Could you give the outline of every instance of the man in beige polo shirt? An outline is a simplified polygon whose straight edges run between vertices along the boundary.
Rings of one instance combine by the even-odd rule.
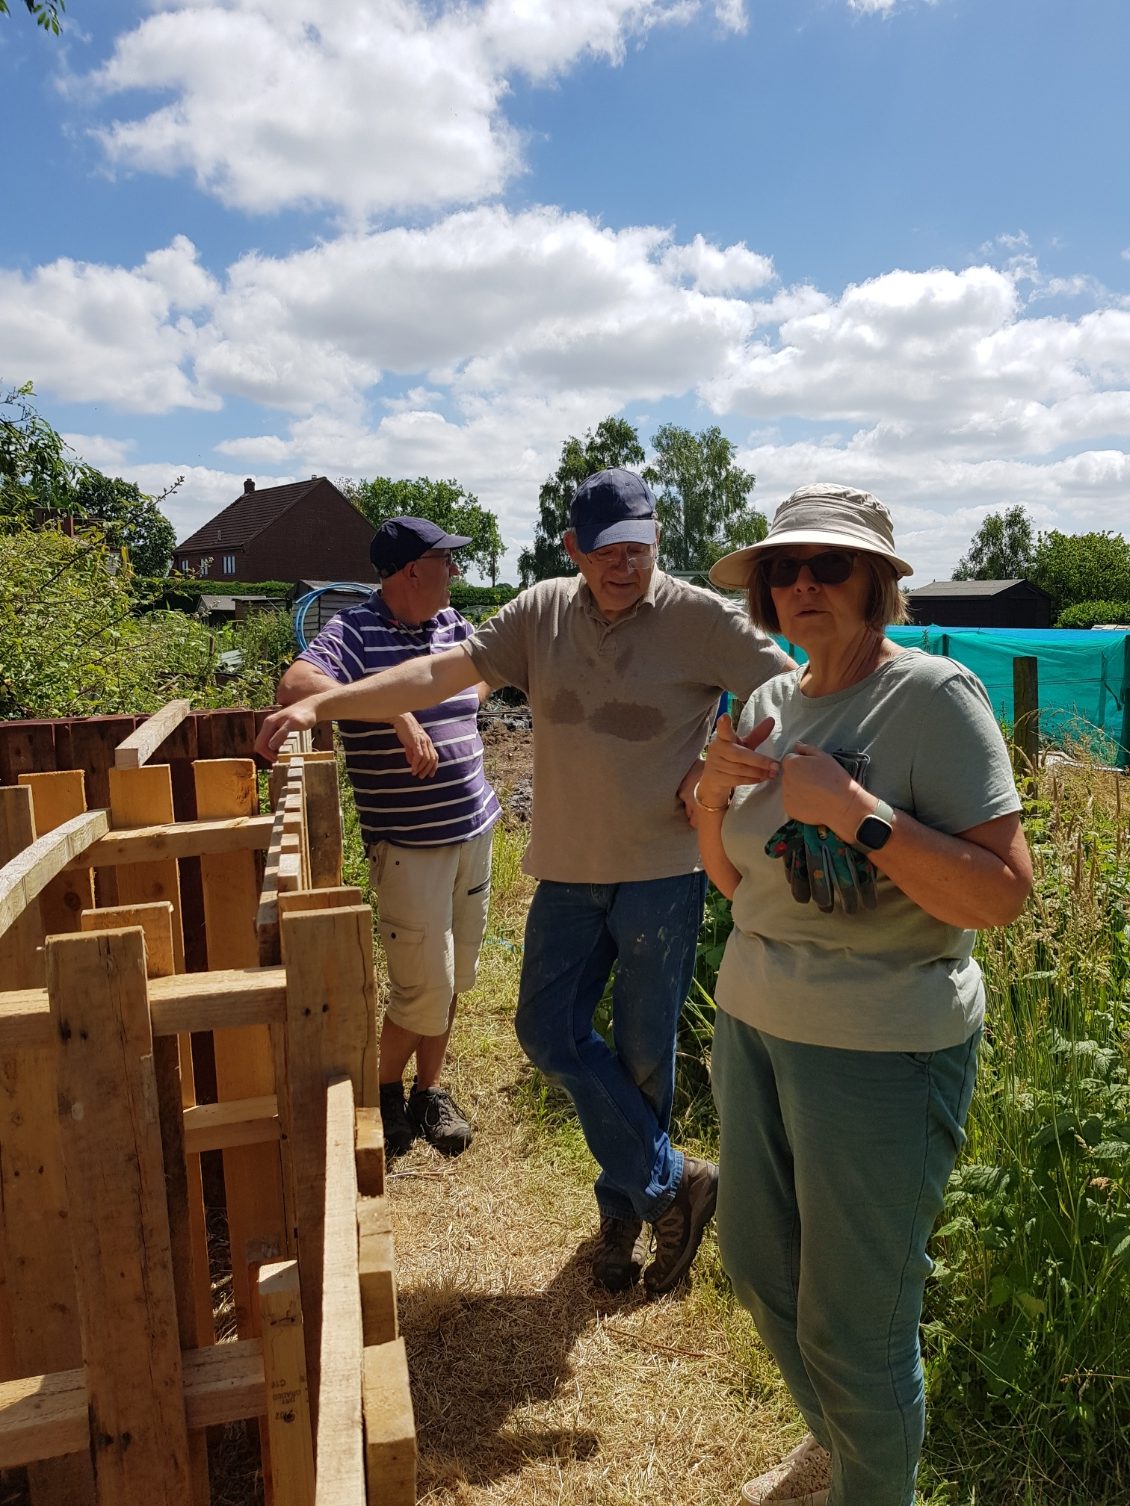
[[[567,1089],[600,1172],[595,1185],[601,1227],[592,1269],[598,1282],[619,1290],[638,1280],[647,1252],[643,1225],[651,1224],[655,1248],[643,1280],[652,1297],[671,1290],[688,1271],[716,1203],[717,1169],[674,1148],[669,1139],[677,1021],[691,981],[706,884],[688,817],[702,749],[722,690],[745,697],[792,662],[730,601],[666,575],[656,567],[658,530],[654,497],[640,476],[615,468],[587,478],[573,498],[564,544],[579,576],[542,581],[520,594],[458,647],[296,703],[266,720],[257,747],[269,758],[289,731],[343,717],[376,721],[445,699],[479,680],[523,689],[531,703],[534,733],[534,807],[525,870],[540,880],[528,916],[516,1025],[519,1040],[533,1063]],[[615,965],[611,1046],[593,1027],[593,1015]]]

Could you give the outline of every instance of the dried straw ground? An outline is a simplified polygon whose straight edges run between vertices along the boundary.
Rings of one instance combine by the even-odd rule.
[[[452,1506],[559,1503],[563,1506],[627,1506],[646,1502],[733,1506],[742,1481],[779,1457],[783,1445],[797,1440],[796,1420],[744,1314],[737,1310],[721,1273],[711,1233],[696,1264],[693,1284],[654,1304],[635,1293],[616,1297],[595,1289],[588,1274],[596,1210],[590,1185],[595,1168],[562,1098],[545,1092],[518,1048],[512,1026],[522,919],[530,888],[514,870],[521,840],[503,830],[496,872],[496,901],[477,989],[462,1001],[450,1052],[448,1084],[476,1127],[476,1142],[464,1156],[448,1162],[422,1144],[392,1166],[389,1187],[395,1221],[401,1326],[407,1343],[418,1434],[420,1500]]]

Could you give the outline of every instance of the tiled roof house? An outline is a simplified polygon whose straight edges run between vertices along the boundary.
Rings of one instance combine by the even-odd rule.
[[[373,526],[326,477],[313,477],[309,480],[259,489],[249,477],[240,496],[175,548],[173,569],[210,580],[230,582],[293,581],[311,577],[375,582],[377,575],[368,557]]]

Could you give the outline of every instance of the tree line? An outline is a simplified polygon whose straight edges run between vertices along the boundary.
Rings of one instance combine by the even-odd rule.
[[[1002,512],[987,515],[952,574],[954,580],[1025,580],[1044,590],[1051,599],[1053,622],[1062,627],[1089,627],[1099,623],[1130,624],[1130,541],[1112,530],[1069,535],[1058,530],[1037,533],[1025,508],[1016,504]]]

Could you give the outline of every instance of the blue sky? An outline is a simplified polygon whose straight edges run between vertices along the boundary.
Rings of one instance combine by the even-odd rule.
[[[62,38],[47,37],[18,8],[0,23],[0,79],[9,131],[0,214],[0,382],[34,381],[42,410],[85,458],[154,492],[186,476],[168,510],[182,538],[243,489],[312,474],[454,476],[497,512],[512,560],[534,531],[537,493],[567,437],[621,412],[648,438],[663,421],[723,428],[758,479],[753,499],[767,512],[797,484],[820,478],[869,487],[888,503],[917,580],[946,577],[986,512],[1023,502],[1041,528],[1130,530],[1130,92],[1125,85],[1130,13],[1123,0],[475,0],[343,0],[321,9],[293,0],[70,0]]]

